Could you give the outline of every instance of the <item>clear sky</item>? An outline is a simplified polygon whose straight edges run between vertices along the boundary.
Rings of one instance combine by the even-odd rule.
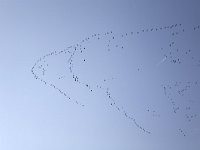
[[[94,150],[189,150],[199,150],[200,146],[200,41],[200,2],[196,0],[90,0],[28,0],[0,0],[0,150]]]

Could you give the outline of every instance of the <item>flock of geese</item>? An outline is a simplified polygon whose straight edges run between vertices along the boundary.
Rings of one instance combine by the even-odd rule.
[[[81,80],[81,76],[74,71],[76,67],[75,61],[76,57],[82,54],[87,51],[87,44],[90,44],[90,41],[93,40],[97,41],[106,40],[105,50],[109,53],[114,51],[118,49],[123,51],[126,50],[127,46],[126,44],[113,42],[117,39],[120,39],[126,41],[126,38],[137,37],[148,33],[159,32],[165,32],[169,33],[174,40],[170,42],[166,48],[166,53],[163,54],[164,58],[162,60],[158,65],[160,65],[165,62],[174,65],[178,64],[179,65],[183,64],[185,59],[188,58],[192,60],[197,67],[200,67],[200,57],[192,55],[192,49],[181,49],[177,47],[175,38],[188,31],[184,28],[182,24],[171,24],[173,25],[164,26],[142,29],[134,32],[132,31],[121,34],[117,34],[112,31],[106,32],[102,34],[96,33],[92,35],[87,37],[78,43],[74,45],[70,46],[63,50],[59,51],[54,51],[47,54],[38,59],[35,63],[31,69],[31,73],[35,79],[41,82],[46,86],[50,86],[62,95],[68,100],[82,107],[86,105],[76,99],[72,98],[69,93],[62,88],[60,88],[57,84],[50,80],[50,81],[45,78],[47,76],[49,66],[48,59],[53,57],[60,56],[66,56],[66,61],[63,67],[67,67],[68,74],[70,74],[72,80],[76,83],[86,88],[91,92],[95,92],[97,88],[102,91],[105,95],[109,101],[109,105],[115,109],[134,124],[141,131],[148,134],[151,134],[151,131],[142,126],[137,120],[133,114],[131,114],[124,109],[124,107],[119,104],[117,99],[113,96],[110,90],[110,87],[106,87],[102,84],[110,80],[114,80],[114,76],[107,79],[105,78],[102,79],[102,83],[96,84],[91,84],[91,81],[87,82]],[[198,81],[193,82],[176,82],[173,84],[163,84],[162,87],[164,90],[164,96],[168,99],[171,104],[173,113],[177,114],[181,108],[176,101],[176,97],[173,95],[179,95],[183,97],[186,92],[192,87],[198,88]],[[185,116],[188,122],[190,122],[194,119],[198,117],[198,114],[194,114],[186,113]],[[146,111],[151,114],[155,117],[160,117],[160,114],[155,110],[150,110],[149,107]],[[200,25],[198,25],[193,27],[192,32],[200,32]],[[56,78],[59,80],[61,81],[68,75],[64,74]],[[187,105],[185,108],[186,112],[190,112],[192,107]],[[179,130],[182,135],[186,137],[186,133],[180,128]],[[86,58],[82,58],[82,64],[88,61]],[[138,66],[137,71],[139,71],[142,69]],[[165,50],[162,46],[161,51]]]

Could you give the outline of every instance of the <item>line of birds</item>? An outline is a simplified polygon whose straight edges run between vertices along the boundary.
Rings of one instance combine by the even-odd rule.
[[[162,85],[164,89],[164,94],[170,102],[172,106],[172,109],[175,115],[176,114],[181,110],[182,113],[184,110],[185,114],[184,117],[186,118],[187,122],[191,122],[193,120],[199,116],[196,113],[192,112],[191,111],[191,106],[180,106],[181,102],[177,100],[178,95],[179,96],[181,100],[187,94],[190,89],[193,88],[199,88],[198,83],[198,81],[196,81],[190,82],[192,81],[184,82],[177,82],[176,80],[176,82],[169,84]],[[186,136],[185,132],[183,135]],[[182,129],[180,129],[182,132],[183,133]]]
[[[75,58],[75,54],[79,53],[83,54],[86,50],[86,46],[83,45],[86,44],[90,41],[93,40],[103,40],[108,38],[107,44],[106,46],[109,53],[112,49],[112,44],[116,39],[116,35],[112,32],[114,31],[110,31],[103,34],[98,34],[96,33],[84,39],[79,43],[68,47],[67,49],[59,51],[54,51],[45,55],[37,60],[33,67],[32,67],[31,71],[35,79],[39,80],[40,81],[46,85],[48,85],[56,90],[61,94],[65,96],[68,100],[74,101],[77,104],[81,106],[86,106],[78,101],[72,98],[63,90],[59,88],[54,84],[50,82],[48,82],[44,79],[45,73],[46,72],[48,68],[48,64],[45,60],[49,57],[57,56],[62,55],[69,54],[70,56],[67,61],[69,73],[71,73],[72,79],[77,83],[82,85],[87,88],[93,93],[95,88],[100,89],[104,92],[109,100],[110,106],[115,108],[115,109],[121,113],[128,119],[132,121],[135,125],[138,128],[145,133],[146,133],[150,134],[151,132],[146,129],[139,124],[133,116],[133,115],[129,114],[123,107],[118,104],[116,98],[115,100],[109,90],[109,88],[99,84],[95,85],[91,85],[85,82],[81,81],[79,75],[77,75],[74,71],[74,67],[76,67],[76,65],[72,62]],[[182,24],[173,24],[173,25],[157,27],[144,29],[134,32],[133,31],[122,34],[121,34],[117,37],[123,39],[126,37],[132,36],[136,36],[140,34],[151,32],[164,31],[171,32],[172,37],[173,37],[180,34],[181,31],[181,33],[185,32],[185,30],[182,26]],[[181,64],[183,58],[174,57],[174,53],[176,52],[176,56],[180,51],[177,47],[175,51],[171,49],[175,47],[176,43],[177,42],[173,41],[169,44],[169,49],[171,50],[168,54],[164,54],[165,58],[170,60],[170,62],[174,64],[176,63]],[[171,105],[172,103],[174,113],[177,113],[180,108],[179,106],[176,106],[176,102],[173,99],[168,92],[170,88],[170,86],[166,85],[164,87],[163,85],[165,97],[166,95],[171,102]],[[183,96],[185,94],[183,94],[190,86],[188,85],[182,89],[178,90],[178,93]],[[124,45],[116,44],[113,47],[116,49],[121,48],[119,49],[124,49],[125,47]],[[39,67],[37,68],[42,70],[42,76],[44,77],[39,76],[36,72],[36,66],[37,66]],[[151,111],[148,108],[147,112],[152,112],[154,117],[155,116],[159,116],[161,115],[157,114],[155,110]],[[185,51],[185,55],[189,55],[191,53],[191,49]],[[194,117],[192,114],[192,116],[187,114],[186,117],[190,119]],[[63,75],[58,78],[60,80],[65,78],[65,75]],[[199,25],[194,27],[195,32],[198,28],[199,30]],[[87,58],[82,58],[83,62],[86,62]],[[176,29],[180,29],[180,31],[172,31]],[[108,80],[104,79],[103,82],[107,81]],[[183,133],[182,129],[180,132]],[[139,72],[140,68],[138,68]],[[197,115],[194,116],[197,117]]]

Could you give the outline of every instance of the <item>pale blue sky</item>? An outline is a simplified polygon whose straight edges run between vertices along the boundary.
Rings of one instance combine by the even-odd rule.
[[[200,96],[199,92],[200,88],[200,31],[198,27],[200,23],[200,2],[196,0],[101,0],[62,0],[28,0],[0,0],[0,150],[64,150],[68,149],[73,150],[161,150],[200,150]],[[58,56],[54,55],[45,59],[47,73],[43,75],[39,68],[39,62],[36,66],[34,71],[44,80],[54,84],[72,97],[72,102],[53,88],[35,79],[30,70],[39,58],[54,51],[61,51],[72,45],[79,43],[88,36],[92,40],[81,44],[86,48],[82,53],[76,52],[73,58],[74,72],[80,77],[81,85],[75,83],[69,71],[67,61],[72,53],[68,53]],[[131,119],[127,119],[123,111],[119,112],[116,107],[122,108],[132,116],[142,128],[151,132],[151,134],[145,133],[137,127]],[[106,88],[108,88],[117,104],[116,106],[110,106],[111,101],[106,94]],[[94,91],[84,87],[84,83],[89,83]],[[100,39],[93,40],[93,35],[100,33]],[[84,104],[84,108],[75,104],[76,100]],[[176,25],[170,29],[164,29],[165,26]],[[181,65],[172,61],[180,59]],[[110,39],[110,48],[106,47]],[[103,34],[112,31],[108,36]],[[68,49],[73,52],[73,47]],[[61,80],[57,78],[64,76]],[[102,90],[98,86],[102,85]]]

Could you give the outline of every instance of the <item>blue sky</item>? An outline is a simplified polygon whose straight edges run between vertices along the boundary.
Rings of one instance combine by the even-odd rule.
[[[131,150],[135,149],[144,150],[170,149],[177,150],[199,149],[200,131],[200,97],[199,93],[200,87],[200,54],[199,50],[200,24],[199,8],[200,4],[198,0],[154,0],[150,1],[144,0],[103,0],[99,1],[85,0],[74,1],[70,0],[31,1],[15,0],[0,0],[0,106],[0,149],[5,150],[53,150],[57,149],[62,150],[70,149],[75,150]],[[33,73],[39,77],[35,80]],[[69,71],[72,66],[72,72]]]

